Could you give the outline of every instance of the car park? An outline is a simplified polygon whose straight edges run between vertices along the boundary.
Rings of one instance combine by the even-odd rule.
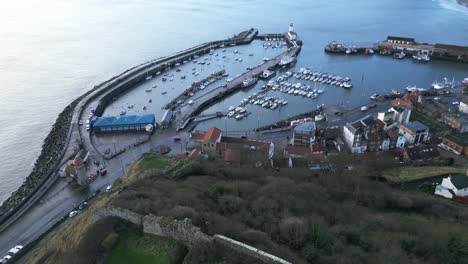
[[[78,214],[78,211],[74,210],[76,211],[71,211],[68,215],[69,218],[72,218]]]

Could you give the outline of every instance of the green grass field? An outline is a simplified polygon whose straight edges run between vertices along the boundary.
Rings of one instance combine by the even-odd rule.
[[[181,263],[186,253],[185,248],[172,239],[157,237],[152,235],[144,234],[141,235],[131,231],[127,231],[121,234],[119,240],[105,261],[106,264],[144,264],[148,263],[155,264],[176,264]]]
[[[143,171],[148,169],[159,168],[164,168],[169,165],[170,161],[170,159],[164,156],[157,153],[151,153],[151,152],[143,155],[139,163],[139,169]]]
[[[403,167],[388,169],[383,172],[383,177],[389,181],[394,183],[410,181],[441,175],[452,173],[463,173],[464,169],[459,167],[449,166],[432,166],[412,167],[406,166]]]

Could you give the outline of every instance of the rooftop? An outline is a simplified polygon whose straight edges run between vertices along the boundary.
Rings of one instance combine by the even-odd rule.
[[[410,160],[422,160],[436,158],[440,156],[440,154],[438,150],[435,146],[418,146],[420,147],[406,148],[404,150],[407,154]]]
[[[316,127],[314,122],[308,122],[301,124],[297,125],[294,129],[294,131],[308,132],[312,132],[316,130]]]
[[[142,124],[144,125],[149,124],[154,124],[155,120],[155,118],[154,114],[149,114],[147,115],[135,115],[125,116],[103,117],[97,117],[93,124],[94,127],[117,126],[129,125]]]
[[[456,174],[458,175],[453,175],[449,176],[450,180],[454,186],[458,189],[463,189],[468,187],[468,176],[462,175],[464,174]]]
[[[403,126],[409,130],[414,131],[430,130],[428,129],[430,128],[426,125],[418,121],[414,121],[405,124],[401,124],[401,126]]]

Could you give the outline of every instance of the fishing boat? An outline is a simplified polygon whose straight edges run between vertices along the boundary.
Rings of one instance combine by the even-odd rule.
[[[126,114],[126,110],[125,112],[124,110],[120,112],[121,117],[122,116]]]
[[[276,75],[276,71],[264,70],[260,76],[259,78],[266,80],[271,78],[275,76]]]
[[[418,90],[419,89],[415,86],[408,86],[404,89],[406,89],[406,91],[411,92],[417,92]]]
[[[406,55],[403,51],[399,53],[395,53],[393,56],[394,59],[403,59]]]
[[[380,95],[376,93],[372,95],[371,94],[370,99],[375,100],[377,100],[380,96]]]
[[[345,82],[343,85],[343,88],[347,89],[352,88],[353,85],[349,82]]]
[[[152,91],[152,89],[150,88],[148,88],[144,90],[148,93]]]
[[[279,63],[279,66],[282,67],[294,67],[294,66],[297,61],[296,57],[290,56],[284,56]]]
[[[242,82],[242,88],[248,88],[254,86],[258,81],[258,79],[256,78],[249,78],[247,79]]]
[[[319,122],[325,120],[325,115],[323,114],[318,114],[320,115],[316,115],[314,119],[316,121],[314,122]]]
[[[243,118],[243,115],[241,114],[237,115],[235,117],[236,120],[239,120]]]
[[[402,94],[398,91],[394,89],[393,88],[390,92],[390,95],[399,95]]]
[[[433,89],[438,90],[445,88],[443,83],[438,82],[434,82],[433,84],[432,82],[432,87]]]
[[[460,81],[462,85],[467,86],[468,86],[468,78],[464,78],[464,79]]]

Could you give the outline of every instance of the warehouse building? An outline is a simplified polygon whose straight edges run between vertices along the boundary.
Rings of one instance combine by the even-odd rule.
[[[135,131],[148,132],[152,132],[154,128],[155,124],[155,118],[154,114],[149,114],[147,115],[134,115],[128,116],[106,117],[97,117],[92,124],[93,131],[97,133],[120,132],[131,132]]]

